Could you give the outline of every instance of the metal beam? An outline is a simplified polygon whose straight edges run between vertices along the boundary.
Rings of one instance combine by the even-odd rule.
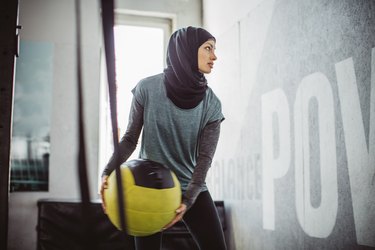
[[[17,26],[18,20],[18,0],[2,0],[0,3],[0,249],[7,249],[8,227],[9,180],[10,170],[10,151],[12,122],[13,100],[15,57],[18,52]]]

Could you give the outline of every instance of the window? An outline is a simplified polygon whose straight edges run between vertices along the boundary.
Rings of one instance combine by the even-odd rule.
[[[159,28],[149,27],[144,27],[124,25],[117,25],[115,28],[115,39],[116,61],[117,95],[118,119],[119,131],[122,135],[125,131],[128,119],[128,115],[132,97],[131,91],[140,79],[162,72],[164,65],[163,61],[164,57],[163,38],[163,30]]]
[[[118,14],[116,17],[114,30],[115,38],[116,68],[117,96],[117,110],[118,130],[120,138],[125,133],[128,121],[128,117],[132,99],[132,95],[131,91],[140,80],[145,77],[160,73],[163,71],[165,64],[165,51],[169,37],[171,33],[171,19],[163,18]],[[101,95],[101,113],[99,159],[99,184],[101,174],[103,169],[113,152],[112,137],[112,126],[110,120],[110,112],[108,98],[107,82],[105,77],[103,77],[103,81]],[[139,147],[137,149],[129,159],[133,159],[138,157]],[[107,76],[104,71],[105,67],[103,64],[103,76]]]

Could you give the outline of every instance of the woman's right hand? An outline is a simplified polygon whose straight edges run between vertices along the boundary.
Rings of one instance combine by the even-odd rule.
[[[102,177],[102,181],[100,190],[100,194],[102,201],[102,207],[105,214],[106,214],[106,207],[104,195],[104,190],[108,188],[108,177],[109,176],[105,175],[103,176]]]
[[[174,219],[169,223],[162,228],[162,231],[166,230],[171,227],[176,223],[179,221],[181,221],[187,209],[187,206],[183,203],[181,203],[179,207],[176,210],[176,215]]]

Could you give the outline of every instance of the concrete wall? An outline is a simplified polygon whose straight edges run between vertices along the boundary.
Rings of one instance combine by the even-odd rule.
[[[221,98],[226,119],[223,124],[221,137],[208,182],[215,199],[225,199],[231,233],[228,242],[233,249],[373,249],[375,245],[375,41],[375,1],[337,1],[315,0],[296,1],[284,0],[245,1],[203,0],[204,25],[217,37],[217,62],[208,82]]]
[[[38,41],[52,43],[54,48],[53,57],[53,83],[51,130],[51,148],[49,174],[49,192],[18,192],[10,194],[8,237],[8,249],[13,250],[21,250],[36,249],[37,200],[43,198],[58,198],[79,199],[80,195],[79,190],[77,168],[77,105],[75,47],[75,31],[74,0],[53,0],[49,1],[39,0],[20,1],[20,23],[23,27],[20,33],[22,41]],[[85,119],[89,173],[89,180],[92,199],[98,198],[97,191],[99,124],[100,74],[100,55],[102,47],[101,26],[99,7],[99,1],[87,0],[82,0],[83,60],[85,111]],[[116,7],[122,10],[143,11],[162,13],[176,17],[175,27],[201,24],[201,5],[199,0],[189,1],[183,0],[179,1],[167,0],[161,1],[117,0]]]

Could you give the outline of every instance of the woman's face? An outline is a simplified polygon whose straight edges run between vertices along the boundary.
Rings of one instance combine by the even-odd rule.
[[[215,54],[215,41],[213,40],[208,40],[199,47],[198,52],[198,68],[200,72],[206,74],[210,73],[213,67],[214,63],[214,62],[217,58]]]

